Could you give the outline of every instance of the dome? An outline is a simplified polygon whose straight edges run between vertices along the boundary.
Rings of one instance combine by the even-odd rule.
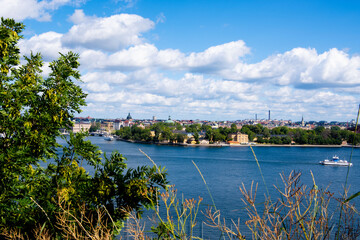
[[[167,123],[173,124],[174,122],[173,120],[172,122],[170,115],[167,121],[164,122]]]

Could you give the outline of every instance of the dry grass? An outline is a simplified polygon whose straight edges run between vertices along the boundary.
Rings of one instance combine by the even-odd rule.
[[[335,199],[332,193],[325,190],[318,189],[315,183],[312,189],[300,184],[300,179],[301,173],[291,172],[287,178],[283,173],[281,176],[284,186],[283,190],[276,187],[280,195],[276,202],[272,202],[267,198],[264,204],[259,211],[259,205],[256,204],[257,186],[252,183],[248,191],[244,185],[240,188],[246,208],[248,219],[244,224],[251,230],[251,239],[333,239],[335,235],[333,218],[336,211],[330,211],[329,206],[331,200],[335,203],[340,199]],[[355,239],[360,235],[359,214],[353,205],[347,203],[343,203],[344,208],[340,228],[340,239]],[[240,230],[240,223],[231,222],[237,231],[233,231],[226,225],[225,220],[221,221],[220,212],[208,210],[206,214],[208,220],[207,224],[222,231],[230,239],[245,239]]]
[[[22,233],[20,229],[5,229],[0,235],[1,236],[5,237],[5,239],[18,240],[36,239],[39,240],[48,240],[56,238],[60,239],[93,240],[108,240],[113,239],[114,233],[114,225],[108,223],[109,216],[107,210],[101,206],[97,207],[95,213],[88,215],[89,212],[85,203],[78,206],[78,213],[75,215],[70,208],[64,198],[60,197],[58,202],[59,210],[56,216],[57,220],[54,224],[58,230],[58,236],[55,237],[51,235],[49,229],[44,225],[34,229],[33,236],[30,237]]]
[[[60,210],[57,216],[57,226],[60,231],[62,236],[64,239],[95,240],[103,240],[112,239],[113,235],[113,230],[110,224],[108,224],[108,217],[105,217],[107,213],[105,209],[101,207],[97,207],[95,213],[87,216],[86,212],[86,207],[85,203],[79,206],[80,218],[75,217],[68,206],[67,208],[64,199],[59,204]]]
[[[244,184],[239,188],[243,196],[242,200],[245,205],[248,218],[244,223],[251,233],[246,239],[334,239],[357,239],[360,235],[359,213],[355,206],[345,201],[347,193],[337,200],[329,191],[319,189],[315,183],[312,188],[302,185],[300,181],[301,173],[291,172],[289,176],[281,175],[283,188],[275,187],[280,195],[275,202],[266,197],[264,204],[260,206],[256,203],[257,191],[257,184],[251,183],[248,190]],[[158,239],[202,239],[198,236],[195,236],[193,230],[196,225],[201,200],[190,199],[178,200],[176,188],[172,187],[159,195],[158,202],[153,203],[155,208],[154,214],[155,218],[152,220],[151,233],[145,232],[145,224],[134,212],[124,211],[128,217],[126,226],[122,229],[130,239],[143,240],[152,239],[155,234]],[[114,224],[105,208],[100,206],[96,210],[93,215],[88,216],[85,204],[79,206],[76,217],[69,208],[65,200],[59,199],[59,209],[56,225],[63,239],[96,240],[105,239],[113,239],[115,231]],[[209,208],[204,214],[207,219],[206,225],[217,229],[223,233],[222,239],[245,239],[240,221],[232,221],[229,226],[222,217],[219,210]],[[7,239],[25,240],[30,238],[21,234],[20,230],[8,229],[1,234]],[[34,230],[34,238],[45,240],[53,238],[44,225]],[[340,224],[334,224],[338,209],[333,210],[334,205],[343,207]]]

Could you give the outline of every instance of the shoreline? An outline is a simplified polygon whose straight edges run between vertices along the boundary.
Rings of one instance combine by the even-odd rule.
[[[310,144],[302,145],[281,144],[231,144],[233,145],[227,144],[197,144],[177,143],[166,143],[156,142],[158,143],[153,142],[139,141],[116,138],[115,140],[118,141],[122,141],[132,143],[146,144],[159,145],[175,146],[192,147],[251,147],[302,147],[308,147],[329,148],[352,148],[352,147],[356,148],[360,148],[360,146],[344,145],[308,145]]]

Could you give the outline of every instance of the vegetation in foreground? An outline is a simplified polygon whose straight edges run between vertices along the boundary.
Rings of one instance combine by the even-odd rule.
[[[151,220],[151,229],[147,228],[143,219],[133,212],[124,210],[128,218],[127,224],[121,229],[129,239],[203,239],[201,235],[195,228],[198,224],[198,214],[204,214],[207,226],[213,228],[211,239],[293,239],[358,239],[360,232],[359,213],[351,201],[342,198],[335,198],[333,194],[324,189],[319,189],[315,183],[312,187],[302,185],[300,179],[301,173],[290,172],[289,176],[281,175],[284,187],[276,186],[280,197],[273,201],[268,195],[262,205],[257,202],[257,184],[252,183],[249,189],[243,185],[239,188],[244,198],[242,198],[248,217],[237,221],[232,220],[230,224],[227,224],[220,211],[214,206],[201,213],[199,210],[203,199],[178,199],[175,188],[171,187],[159,195],[154,205],[154,216]],[[87,215],[87,205],[78,205],[79,215],[73,215],[64,204],[65,200],[59,200],[59,210],[55,224],[62,239],[113,239],[118,231],[115,225],[108,221],[110,216],[106,209],[98,206],[91,216]],[[9,239],[28,239],[20,229],[7,228],[3,232],[3,236]],[[33,237],[37,239],[54,239],[48,228],[40,225],[34,231]],[[341,211],[341,217],[337,217]]]
[[[121,231],[126,231],[135,239],[146,239],[154,237],[158,239],[201,239],[192,231],[197,223],[201,198],[197,200],[191,199],[179,200],[174,189],[167,186],[165,170],[157,167],[140,167],[136,169],[126,169],[125,158],[117,152],[103,158],[97,147],[84,140],[84,134],[71,134],[67,141],[67,146],[61,146],[56,143],[56,137],[60,136],[59,129],[68,127],[71,123],[70,118],[85,105],[85,93],[73,82],[80,79],[78,68],[78,55],[70,52],[61,56],[50,64],[52,72],[46,80],[41,77],[42,60],[40,54],[34,54],[26,58],[25,65],[20,65],[19,50],[16,45],[20,37],[23,25],[10,19],[2,19],[0,29],[0,131],[3,135],[0,140],[0,239],[112,239]],[[279,191],[280,196],[275,202],[267,195],[263,210],[259,210],[256,200],[256,188],[253,184],[248,191],[243,185],[240,189],[250,218],[244,223],[251,231],[251,239],[330,239],[335,236],[339,239],[355,239],[360,235],[359,216],[355,208],[350,204],[353,197],[337,199],[325,190],[318,189],[315,183],[310,189],[299,183],[300,175],[293,173],[288,178],[283,175],[284,189]],[[208,225],[218,229],[223,237],[243,239],[240,223],[234,225],[235,232],[221,220],[220,211],[209,209],[205,214],[208,219]],[[156,215],[151,231],[153,235],[147,236],[140,218],[143,207],[152,208]],[[342,215],[338,223],[334,222],[335,213],[329,210],[330,201],[338,200]],[[89,175],[82,166],[86,164],[93,167],[94,173]],[[124,219],[131,219],[130,223],[124,228]],[[165,215],[160,213],[160,206],[164,208]]]
[[[67,146],[61,146],[55,141],[60,135],[59,129],[71,126],[71,117],[85,105],[85,95],[79,86],[74,83],[80,79],[78,69],[78,55],[71,52],[64,54],[50,64],[51,74],[44,80],[41,75],[42,60],[40,54],[31,54],[24,65],[20,65],[19,51],[17,44],[24,26],[11,19],[1,19],[0,34],[0,102],[0,161],[0,234],[10,227],[30,239],[37,238],[34,230],[39,229],[41,234],[46,228],[46,234],[53,239],[66,239],[71,238],[62,226],[66,224],[77,226],[77,222],[83,225],[74,229],[81,235],[98,228],[98,224],[103,224],[112,236],[117,233],[113,229],[121,229],[123,222],[127,217],[127,211],[135,211],[140,215],[143,207],[151,207],[159,190],[167,185],[166,174],[153,167],[142,166],[136,169],[127,169],[125,159],[122,155],[116,152],[103,158],[100,150],[89,141],[84,141],[84,134],[71,134],[67,141]],[[86,172],[82,165],[87,165],[93,167],[93,175]]]

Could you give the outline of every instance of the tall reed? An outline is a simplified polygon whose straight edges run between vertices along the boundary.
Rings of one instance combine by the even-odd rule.
[[[360,191],[352,196],[347,200],[346,199],[347,194],[346,193],[347,189],[347,185],[349,176],[350,169],[350,165],[349,165],[347,169],[347,172],[345,180],[344,191],[341,203],[340,204],[340,211],[338,225],[338,230],[336,235],[336,239],[339,239],[340,235],[341,219],[342,218],[343,210],[343,204],[356,197],[360,195]],[[360,104],[359,104],[356,123],[354,131],[354,134],[353,143],[349,160],[350,164],[352,161],[352,158],[354,149],[356,142],[355,143],[357,133],[357,129],[359,121],[360,111]]]

